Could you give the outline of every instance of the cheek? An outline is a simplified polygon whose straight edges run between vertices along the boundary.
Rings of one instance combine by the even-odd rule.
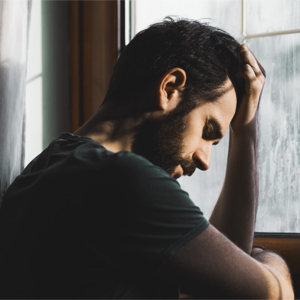
[[[187,155],[192,155],[194,151],[198,148],[201,141],[202,135],[203,134],[202,129],[204,127],[199,124],[194,124],[194,126],[188,126],[183,139],[183,146],[184,154]]]
[[[208,106],[207,108],[206,106],[204,110],[204,105],[202,106],[197,108],[190,113],[187,118],[185,122],[185,130],[183,138],[183,148],[184,152],[183,155],[186,156],[191,156],[198,148],[201,142],[203,133],[203,129],[205,124],[206,116],[203,112],[207,112],[208,110]]]

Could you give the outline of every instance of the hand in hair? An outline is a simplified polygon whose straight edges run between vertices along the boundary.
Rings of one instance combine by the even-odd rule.
[[[245,45],[242,45],[241,56],[245,64],[242,70],[241,76],[245,83],[245,92],[243,97],[240,103],[235,116],[231,124],[232,130],[235,135],[244,135],[252,132],[256,133],[257,112],[261,95],[265,81],[266,73],[264,69],[255,57],[251,50]]]

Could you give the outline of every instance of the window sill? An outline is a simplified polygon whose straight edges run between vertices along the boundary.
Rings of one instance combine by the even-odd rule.
[[[277,253],[284,258],[288,265],[292,274],[295,275],[300,275],[300,234],[271,233],[256,233],[254,240],[254,245],[259,245],[264,247],[269,250],[273,251]]]

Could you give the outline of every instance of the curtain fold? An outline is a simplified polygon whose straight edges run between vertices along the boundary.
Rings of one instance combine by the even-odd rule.
[[[0,205],[5,191],[15,178],[22,171],[24,158],[24,148],[25,106],[26,73],[27,67],[27,59],[28,37],[31,7],[31,0],[1,0],[0,3]]]

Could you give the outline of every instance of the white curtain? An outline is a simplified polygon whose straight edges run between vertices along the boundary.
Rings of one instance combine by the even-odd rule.
[[[25,97],[28,33],[30,20],[31,0],[0,0],[0,205],[3,196],[7,188],[13,181],[18,174],[22,171],[24,158],[24,145]]]

